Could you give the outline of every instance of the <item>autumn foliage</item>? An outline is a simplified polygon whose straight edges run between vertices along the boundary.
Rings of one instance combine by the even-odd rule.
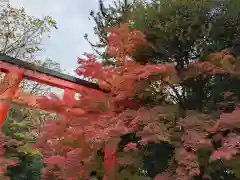
[[[196,154],[203,149],[207,149],[211,152],[207,164],[220,159],[229,160],[237,156],[240,151],[240,137],[238,133],[239,125],[238,118],[240,111],[238,106],[232,113],[221,112],[217,117],[210,114],[205,114],[201,112],[184,110],[184,115],[180,114],[179,105],[172,103],[160,103],[151,105],[143,103],[142,99],[147,92],[152,82],[160,82],[166,89],[172,86],[200,76],[208,77],[217,74],[230,74],[237,77],[238,66],[232,56],[221,52],[212,55],[205,61],[197,61],[190,64],[181,72],[177,71],[174,64],[154,65],[150,64],[142,65],[134,61],[131,54],[138,45],[147,43],[143,33],[131,29],[125,24],[117,28],[109,28],[108,51],[116,61],[117,66],[104,66],[93,54],[85,54],[86,58],[78,58],[77,74],[99,84],[101,91],[83,88],[80,100],[65,102],[54,95],[37,99],[27,97],[23,103],[50,111],[54,111],[62,115],[60,121],[48,119],[41,129],[34,147],[38,148],[42,154],[46,166],[43,170],[42,179],[75,180],[82,178],[88,179],[92,170],[96,169],[104,175],[103,156],[104,148],[110,144],[117,146],[120,142],[123,135],[134,133],[141,139],[136,142],[127,143],[117,160],[119,166],[134,164],[137,159],[130,152],[139,153],[144,152],[144,147],[149,144],[166,142],[174,146],[174,155],[169,162],[169,168],[159,175],[155,179],[176,180],[186,180],[191,179],[195,176],[201,176],[208,177],[209,174],[202,169]],[[13,100],[21,104],[21,94]]]

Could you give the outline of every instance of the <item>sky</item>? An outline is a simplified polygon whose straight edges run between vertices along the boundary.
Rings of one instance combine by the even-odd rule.
[[[89,19],[89,14],[91,10],[98,10],[98,0],[37,0],[11,0],[9,1],[12,6],[17,8],[24,7],[27,14],[33,16],[41,18],[47,15],[52,17],[57,23],[58,29],[51,32],[51,38],[47,38],[43,40],[43,44],[45,49],[40,55],[39,58],[49,58],[60,63],[61,66],[64,71],[69,74],[74,75],[74,71],[77,65],[77,57],[81,56],[85,52],[93,52],[92,48],[88,43],[83,37],[85,33],[89,33],[89,39],[96,43],[97,39],[93,32],[93,28],[94,22]],[[111,0],[105,0],[106,3],[111,2]]]

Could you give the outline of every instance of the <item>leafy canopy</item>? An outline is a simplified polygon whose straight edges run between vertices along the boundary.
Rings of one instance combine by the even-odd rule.
[[[80,100],[65,102],[55,96],[37,99],[30,97],[26,100],[36,107],[48,110],[52,110],[65,115],[60,121],[48,120],[37,138],[36,147],[42,152],[46,166],[43,172],[43,177],[51,179],[75,179],[88,177],[92,169],[96,169],[99,173],[103,173],[102,157],[99,153],[110,143],[119,144],[123,136],[132,133],[136,134],[139,140],[127,143],[124,148],[119,149],[117,160],[119,167],[136,169],[141,167],[141,157],[148,153],[144,150],[150,144],[169,143],[174,149],[174,154],[169,160],[167,168],[161,177],[181,180],[199,176],[204,177],[211,176],[210,169],[213,163],[219,159],[228,161],[235,158],[239,152],[239,136],[237,132],[238,126],[237,115],[239,111],[237,107],[233,113],[220,112],[220,116],[193,111],[186,111],[184,116],[180,115],[176,104],[164,101],[150,105],[143,103],[141,99],[149,87],[149,83],[153,81],[160,81],[163,86],[169,86],[202,76],[206,77],[218,74],[227,74],[238,77],[237,71],[239,67],[236,59],[229,55],[223,58],[219,58],[219,53],[210,55],[207,61],[198,61],[191,64],[183,71],[179,73],[173,64],[154,65],[150,64],[140,64],[134,61],[130,54],[138,44],[146,43],[145,35],[136,30],[131,30],[124,24],[119,28],[109,28],[109,49],[116,60],[118,66],[105,66],[96,60],[95,56],[88,54],[86,59],[79,58],[79,64],[76,73],[97,82],[102,90],[108,91],[108,93],[83,88]],[[206,152],[205,162],[200,156],[201,152]],[[15,102],[22,103],[21,98],[16,97]]]

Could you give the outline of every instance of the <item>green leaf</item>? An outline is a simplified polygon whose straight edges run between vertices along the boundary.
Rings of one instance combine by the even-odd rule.
[[[36,155],[40,155],[41,157],[41,152],[39,151],[35,148],[33,148],[31,144],[26,143],[25,145],[19,147],[18,150],[18,151],[23,153],[26,154],[30,155],[31,156]]]

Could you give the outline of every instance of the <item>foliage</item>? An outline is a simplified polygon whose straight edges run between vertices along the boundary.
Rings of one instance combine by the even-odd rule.
[[[119,27],[109,29],[108,48],[116,62],[116,66],[107,66],[97,61],[95,55],[85,54],[87,59],[79,58],[76,73],[93,81],[97,81],[103,92],[85,88],[81,90],[81,99],[71,102],[66,102],[54,96],[35,99],[31,96],[15,97],[14,101],[20,104],[27,103],[46,110],[52,110],[63,115],[61,121],[49,119],[41,130],[37,138],[36,147],[43,153],[45,166],[42,174],[44,179],[71,179],[88,178],[90,173],[94,169],[103,174],[103,161],[101,153],[105,147],[110,145],[114,146],[119,145],[117,162],[118,162],[120,178],[126,176],[139,179],[140,173],[135,170],[144,168],[142,161],[147,154],[151,154],[152,150],[148,151],[149,146],[161,143],[163,150],[169,143],[172,152],[160,167],[156,179],[165,179],[184,180],[196,178],[201,179],[220,179],[218,172],[222,170],[225,177],[230,176],[234,179],[238,175],[236,165],[234,165],[239,154],[239,148],[238,115],[239,111],[238,100],[232,91],[223,91],[223,99],[218,98],[218,103],[214,110],[203,111],[202,109],[186,107],[185,97],[178,98],[186,92],[181,90],[188,86],[189,82],[194,83],[203,82],[204,86],[208,85],[213,87],[217,85],[216,80],[221,77],[239,78],[238,70],[239,66],[238,59],[225,50],[210,54],[204,61],[193,61],[179,71],[173,63],[156,65],[148,63],[142,63],[136,62],[132,54],[138,46],[148,42],[140,31],[130,29],[125,23]],[[152,85],[157,89],[158,84],[166,89],[158,91],[161,101],[155,102],[151,101],[147,103],[145,97]],[[125,136],[133,133],[137,138],[130,138],[126,140]],[[172,102],[169,96],[173,97],[179,101]],[[182,5],[182,1],[173,1]],[[107,179],[115,179],[109,175]],[[192,2],[195,6],[196,1],[185,1]],[[222,165],[218,165],[221,159]]]
[[[120,0],[115,1],[107,7],[104,5],[104,1],[102,0],[98,0],[99,7],[99,11],[97,12],[91,11],[90,13],[90,17],[94,22],[96,25],[94,28],[94,34],[96,34],[99,40],[99,42],[95,44],[92,43],[88,38],[88,34],[85,34],[85,38],[89,43],[98,55],[100,55],[108,59],[108,54],[104,52],[102,52],[107,45],[108,44],[107,39],[107,34],[106,29],[109,28],[114,27],[118,25],[123,22],[127,22],[127,17],[128,15],[131,11],[135,2],[135,0],[122,0],[124,1]],[[108,62],[107,59],[106,62]]]
[[[36,180],[40,180],[41,174],[40,176],[41,170],[42,166],[43,168],[43,164],[41,161],[41,157],[37,156],[23,156],[22,158],[21,156],[21,161],[19,165],[20,166],[9,166],[6,175],[12,179],[10,180],[29,180],[27,179]]]
[[[141,155],[145,150],[148,144],[168,143],[172,145],[174,149],[174,155],[168,161],[168,167],[160,171],[165,173],[159,177],[181,180],[186,179],[191,179],[198,176],[206,178],[212,175],[209,171],[211,164],[220,158],[228,161],[233,158],[239,153],[238,128],[238,122],[237,118],[239,111],[237,107],[233,113],[226,113],[223,108],[219,110],[220,115],[219,117],[213,114],[205,114],[201,112],[187,110],[184,115],[180,114],[175,104],[171,104],[164,102],[147,106],[139,101],[147,88],[149,88],[149,83],[156,80],[161,81],[163,86],[171,87],[174,84],[179,84],[190,79],[195,79],[204,74],[206,78],[218,74],[227,74],[238,77],[237,71],[238,67],[237,61],[232,56],[228,58],[219,58],[219,53],[212,54],[207,61],[200,61],[190,64],[180,75],[173,64],[155,65],[148,64],[143,65],[134,61],[128,53],[134,50],[133,46],[137,46],[139,42],[143,43],[144,37],[139,31],[129,31],[127,26],[123,24],[122,28],[110,29],[109,41],[115,41],[109,44],[109,49],[115,49],[115,56],[118,66],[105,66],[96,60],[95,56],[86,54],[88,59],[79,59],[79,66],[76,72],[92,80],[96,80],[101,88],[109,92],[106,93],[88,89],[83,89],[81,93],[81,98],[75,102],[65,102],[55,96],[47,98],[38,99],[35,106],[49,110],[54,110],[65,116],[59,121],[47,121],[37,138],[36,146],[40,149],[43,154],[46,165],[43,172],[44,178],[57,179],[70,179],[87,178],[93,168],[102,170],[102,160],[98,160],[100,158],[99,152],[110,143],[117,144],[121,141],[121,137],[130,133],[135,133],[140,140],[126,143],[123,149],[118,152],[118,161],[119,167],[129,167],[121,170],[127,173],[132,168],[134,169],[141,168]],[[131,49],[125,37],[129,37],[133,33],[139,35],[132,39]],[[203,151],[206,155],[200,155]],[[226,66],[229,62],[233,63]],[[229,93],[225,97],[229,97]]]
[[[149,1],[142,0],[138,1],[123,1],[128,4],[113,2],[114,6],[108,8],[99,3],[101,8],[92,19],[94,19],[96,24],[95,29],[97,30],[101,29],[101,31],[97,31],[96,33],[100,40],[94,47],[99,50],[98,46],[102,48],[107,46],[106,28],[109,28],[109,25],[118,26],[122,23],[128,22],[133,28],[142,31],[146,35],[149,46],[138,47],[138,49],[133,54],[136,60],[145,63],[149,61],[153,63],[176,62],[179,68],[182,68],[192,60],[198,60],[199,58],[203,58],[211,52],[217,51],[230,46],[238,42],[239,36],[239,15],[240,10],[239,1],[235,0],[219,1],[213,1],[203,0],[199,1],[191,0],[187,1],[183,0],[153,0]],[[103,15],[108,16],[108,21],[105,20]],[[105,24],[105,22],[116,22],[113,24]],[[114,21],[116,16],[118,17],[118,21]],[[119,13],[119,9],[124,12]]]
[[[5,54],[33,63],[33,65],[38,65],[59,71],[61,70],[59,64],[49,59],[43,60],[45,61],[35,59],[35,54],[43,49],[42,44],[42,39],[49,34],[49,33],[54,27],[56,30],[56,23],[51,17],[47,16],[42,19],[37,18],[26,14],[24,8],[19,9],[11,7],[9,4],[3,6],[1,1],[1,10],[0,14],[1,18],[0,37],[0,53]],[[11,178],[22,179],[33,179],[30,174],[34,170],[29,167],[33,166],[40,171],[41,167],[37,165],[41,162],[37,158],[39,152],[30,146],[34,141],[36,127],[42,124],[45,118],[52,114],[50,114],[38,109],[31,108],[27,108],[11,103],[10,110],[2,128],[5,135],[7,135],[12,142],[11,147],[5,148],[5,153],[7,157],[14,157],[19,159],[19,164],[18,164],[12,168],[8,168],[7,173]],[[22,80],[20,86],[24,91],[28,91],[30,94],[41,95],[48,93],[51,88],[38,83],[26,80]],[[21,169],[23,176],[15,172],[16,169]],[[40,176],[38,177],[35,173],[35,178],[40,178]],[[3,83],[0,87],[4,87]],[[30,166],[26,166],[27,163]]]
[[[10,143],[16,143],[10,139],[12,138],[10,138],[6,136],[1,132],[0,137],[1,142],[0,151],[1,155],[0,166],[1,172],[0,170],[0,175],[1,179],[5,180],[10,179],[4,175],[6,174],[4,174],[7,169],[7,167],[13,165],[13,166],[17,164],[18,163],[18,159],[16,158],[9,158],[5,156],[5,146],[8,146],[12,144]]]
[[[131,13],[124,14],[132,28],[144,32],[148,43],[146,46],[139,46],[132,54],[134,60],[142,64],[147,63],[163,64],[167,62],[174,63],[178,71],[184,71],[184,68],[191,62],[199,60],[205,60],[210,53],[223,50],[225,54],[232,54],[235,58],[239,56],[239,24],[238,15],[240,11],[238,0],[216,1],[212,1],[204,0],[200,1],[190,0],[186,1],[182,0],[167,1],[163,0],[154,0],[150,1],[137,1],[133,4],[129,1],[131,8]],[[199,76],[195,79],[189,79],[179,84],[175,83],[169,87],[171,93],[158,81],[152,83],[144,99],[145,103],[162,102],[165,97],[169,100],[179,104],[184,109],[199,110],[203,112],[217,110],[224,99],[224,92],[228,91],[234,93],[235,100],[239,98],[239,79],[225,74],[215,74],[207,78]],[[111,12],[112,16],[123,15],[116,12],[122,6],[115,6]],[[95,24],[97,28],[102,28],[106,30],[107,26],[101,26],[101,20]],[[106,60],[111,63],[115,64],[114,58]],[[111,10],[106,7],[102,10],[106,13]],[[105,35],[105,40],[107,43],[107,38]],[[117,26],[121,23],[119,20]],[[157,93],[159,91],[165,93]],[[102,13],[100,8],[99,13]]]
[[[37,52],[41,50],[41,42],[44,34],[49,33],[52,28],[56,28],[56,23],[51,17],[47,16],[42,19],[37,18],[30,16],[26,14],[23,8],[19,9],[13,8],[9,5],[2,9],[0,15],[1,19],[0,38],[0,53],[9,55],[23,59],[33,59],[33,55]]]
[[[196,1],[192,0],[186,1],[181,0],[173,1],[154,0],[152,1],[138,1],[131,5],[132,9],[127,15],[128,21],[132,28],[144,32],[148,43],[146,46],[139,46],[133,53],[134,60],[143,64],[148,62],[158,64],[169,62],[174,63],[179,71],[183,71],[186,66],[194,60],[205,60],[209,53],[215,52],[230,47],[226,50],[235,56],[239,56],[239,16],[239,1],[235,0],[219,1],[210,1],[206,0],[200,1]],[[151,88],[144,102],[151,100],[151,104],[156,99],[161,101],[167,96],[170,100],[180,104],[183,109],[188,109],[206,111],[210,111],[218,109],[224,98],[223,95],[225,91],[234,92],[234,97],[239,97],[238,89],[239,79],[231,77],[225,74],[215,75],[205,78],[200,76],[195,79],[189,79],[179,84],[174,84],[167,88],[171,90],[171,94],[167,93],[164,87],[158,82],[158,86],[153,82]],[[112,11],[112,16],[119,15],[116,10],[122,6],[116,6]],[[95,23],[97,28],[102,28],[100,21]],[[165,92],[163,96],[162,93],[155,93],[160,90]],[[113,59],[108,59],[111,63],[115,63]],[[109,11],[105,6],[105,13]],[[122,22],[118,21],[117,27]],[[105,39],[107,43],[107,37]]]

